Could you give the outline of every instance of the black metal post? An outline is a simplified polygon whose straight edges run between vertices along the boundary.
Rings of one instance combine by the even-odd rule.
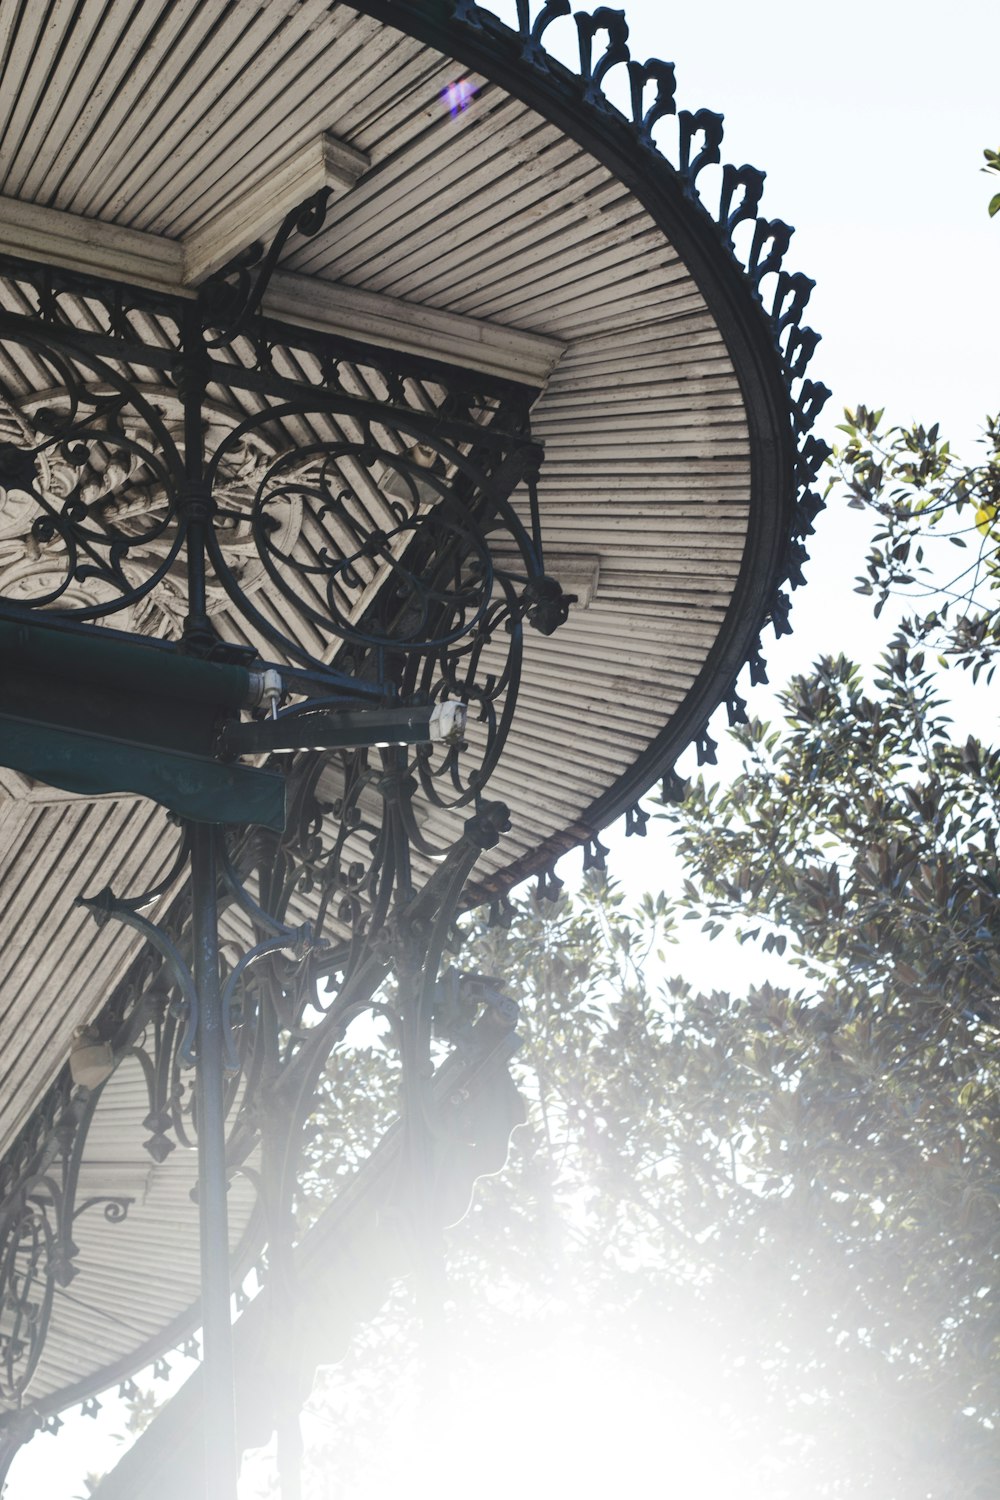
[[[201,1298],[203,1333],[203,1411],[205,1430],[205,1500],[235,1500],[238,1469],[231,1320],[224,1081],[223,1019],[219,973],[215,828],[202,824],[191,824],[193,919],[193,966],[198,1002],[196,1089],[199,1173],[198,1183],[201,1262]]]

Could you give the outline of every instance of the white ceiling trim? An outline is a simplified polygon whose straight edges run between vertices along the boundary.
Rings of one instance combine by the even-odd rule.
[[[352,188],[371,164],[368,155],[325,132],[291,155],[278,170],[271,172],[242,194],[233,206],[216,214],[183,239],[184,284],[194,287],[257,242],[269,238],[289,213],[324,188],[334,197],[341,197]]]
[[[263,303],[264,313],[294,325],[463,366],[490,375],[544,388],[566,348],[559,340],[460,314],[425,307],[393,297],[306,276],[276,272]],[[99,277],[106,277],[186,298],[196,296],[195,288],[185,284],[185,248],[181,242],[34,204],[0,196],[0,252]]]

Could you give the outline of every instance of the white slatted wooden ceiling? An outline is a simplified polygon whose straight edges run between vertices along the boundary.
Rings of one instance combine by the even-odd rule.
[[[130,1201],[123,1220],[109,1220],[99,1202],[76,1219],[73,1234],[79,1249],[76,1277],[56,1292],[53,1315],[42,1358],[31,1387],[37,1401],[117,1365],[152,1341],[152,1359],[161,1330],[188,1314],[199,1291],[199,1212],[190,1192],[198,1174],[194,1151],[179,1149],[157,1166],[141,1147],[145,1132],[135,1127],[150,1109],[144,1076],[137,1061],[127,1057],[105,1089],[88,1138],[88,1158],[81,1172],[78,1202],[110,1194]],[[257,1199],[251,1176],[236,1173],[228,1195],[231,1248],[238,1258]]]
[[[490,790],[512,805],[514,830],[482,865],[492,875],[578,822],[679,710],[717,640],[744,558],[750,500],[749,432],[739,381],[725,343],[692,277],[648,211],[607,168],[528,106],[402,33],[331,0],[2,0],[0,25],[0,251],[110,273],[184,293],[184,240],[203,232],[324,131],[366,154],[371,166],[333,202],[322,234],[291,243],[267,306],[293,322],[320,308],[331,327],[544,385],[532,422],[546,449],[541,486],[542,521],[551,555],[599,562],[594,600],[550,639],[529,632],[520,717]],[[109,928],[97,936],[72,899],[114,879],[131,887],[156,877],[168,857],[160,812],[119,798],[88,807],[9,780],[0,808],[3,860],[0,941],[7,957],[1,1003],[0,1149],[66,1057],[73,1026],[100,1008],[131,947]],[[468,106],[452,114],[447,88],[465,82]],[[68,1349],[99,1325],[65,1323]],[[431,828],[453,835],[457,825],[434,813]],[[105,1243],[126,1226],[94,1227]]]

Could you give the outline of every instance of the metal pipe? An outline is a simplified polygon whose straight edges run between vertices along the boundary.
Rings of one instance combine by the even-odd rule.
[[[356,711],[322,711],[294,713],[271,720],[244,722],[229,721],[223,728],[220,738],[221,753],[225,756],[261,754],[287,750],[344,748],[364,746],[441,742],[455,743],[461,740],[466,728],[467,707],[459,701],[444,701],[433,705],[363,709]]]
[[[190,824],[192,872],[194,973],[198,1005],[196,1044],[196,1098],[198,1114],[198,1186],[201,1264],[206,1500],[235,1500],[238,1470],[230,1297],[229,1239],[228,1229],[223,1014],[219,974],[215,830],[206,824]]]

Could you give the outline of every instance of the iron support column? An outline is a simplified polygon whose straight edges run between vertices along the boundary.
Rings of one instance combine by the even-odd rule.
[[[238,1469],[230,1298],[223,1019],[219,973],[215,831],[210,825],[191,823],[194,973],[198,1002],[196,1078],[203,1345],[203,1408],[205,1432],[206,1500],[235,1500]]]

